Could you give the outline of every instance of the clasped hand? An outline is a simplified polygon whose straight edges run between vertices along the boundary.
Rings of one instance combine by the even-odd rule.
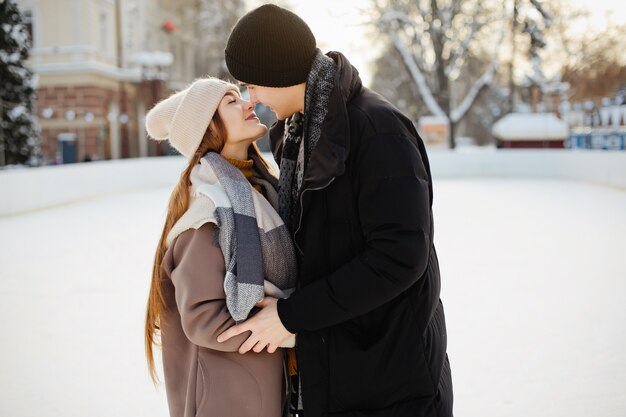
[[[239,347],[239,353],[244,354],[251,350],[260,354],[267,346],[268,353],[274,353],[278,348],[295,346],[295,334],[290,333],[283,325],[277,313],[277,299],[272,297],[266,297],[255,305],[261,308],[255,315],[244,322],[236,325],[223,332],[217,337],[217,341],[222,343],[234,337],[247,331],[252,333],[245,342]]]

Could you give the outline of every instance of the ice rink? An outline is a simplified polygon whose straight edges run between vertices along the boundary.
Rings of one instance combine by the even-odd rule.
[[[440,259],[442,279],[442,298],[446,309],[456,417],[623,417],[626,412],[626,190],[570,181],[549,180],[443,179],[435,183],[435,240]],[[153,253],[161,229],[170,189],[160,188],[106,196],[23,214],[0,217],[0,329],[0,417],[156,417],[168,415],[163,385],[155,388],[148,377],[143,344],[143,321]]]

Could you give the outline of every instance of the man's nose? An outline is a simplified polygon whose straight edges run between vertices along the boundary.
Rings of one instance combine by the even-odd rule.
[[[248,90],[249,95],[250,99],[250,103],[251,101],[252,105],[255,105],[258,101],[258,99],[255,92],[253,90],[249,89]]]
[[[251,99],[250,101],[243,100],[243,103],[246,109],[249,110],[253,110],[255,107],[255,101]]]

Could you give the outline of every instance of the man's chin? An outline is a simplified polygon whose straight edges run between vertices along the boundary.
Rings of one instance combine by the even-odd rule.
[[[292,114],[287,115],[274,112],[275,116],[276,116],[277,120],[282,121],[284,121],[289,118]]]

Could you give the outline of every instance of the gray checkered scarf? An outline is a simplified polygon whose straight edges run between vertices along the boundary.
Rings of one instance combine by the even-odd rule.
[[[329,97],[334,85],[336,66],[333,60],[318,50],[307,79],[305,97],[304,116],[297,112],[287,120],[285,124],[283,148],[280,163],[280,172],[278,189],[279,203],[279,212],[285,223],[294,231],[296,226],[294,222],[298,217],[298,197],[302,187],[303,179],[311,154],[319,141],[323,122],[326,116]]]
[[[201,159],[201,163],[192,171],[192,198],[196,199],[209,197],[215,208],[214,213],[204,213],[205,217],[214,215],[219,231],[218,242],[224,256],[226,271],[224,281],[227,308],[235,321],[239,322],[246,319],[257,302],[262,300],[269,286],[273,288],[278,287],[287,296],[295,287],[295,281],[297,277],[295,256],[290,235],[282,220],[267,200],[259,193],[255,191],[242,172],[217,153],[210,152]]]

